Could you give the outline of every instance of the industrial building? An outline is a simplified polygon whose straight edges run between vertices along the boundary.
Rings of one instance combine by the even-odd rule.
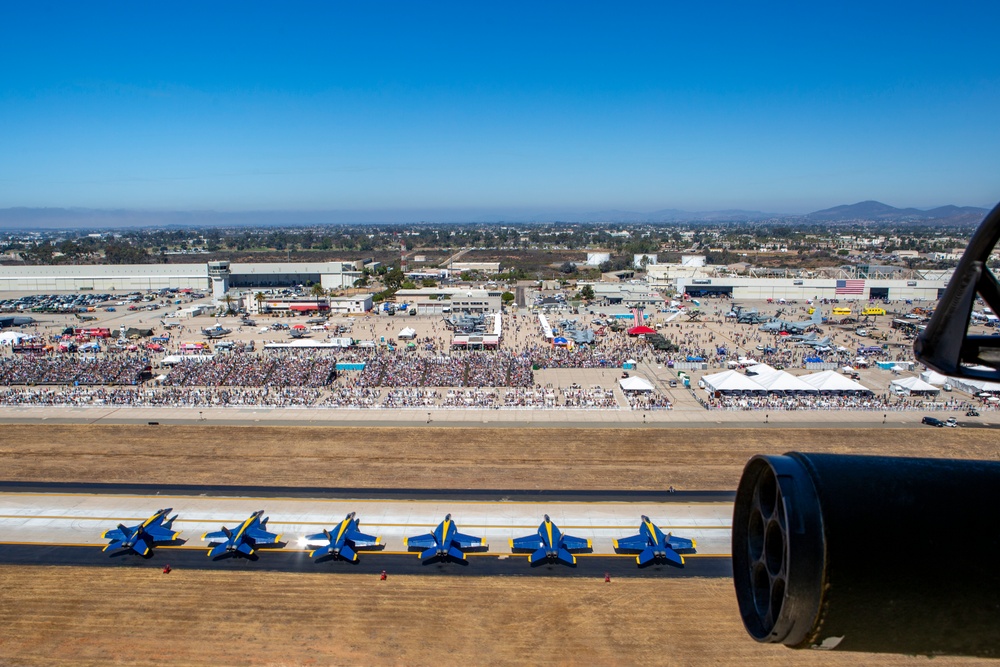
[[[430,287],[415,289],[399,289],[395,295],[395,302],[415,305],[419,314],[432,314],[461,313],[474,314],[497,313],[502,310],[501,290]]]
[[[32,292],[37,293],[89,290],[100,291],[114,291],[157,290],[171,288],[212,289],[216,300],[220,300],[229,288],[260,288],[320,284],[325,290],[349,288],[362,276],[362,270],[378,268],[373,260],[356,260],[312,263],[232,263],[224,261],[183,264],[11,266],[0,266],[0,291]]]
[[[951,271],[911,271],[893,266],[891,271],[866,267],[834,268],[798,273],[782,269],[765,269],[739,276],[726,266],[705,266],[673,264],[647,266],[647,278],[650,288],[688,294],[692,296],[724,296],[739,300],[801,300],[816,299],[859,300],[936,300],[941,296],[951,277]]]

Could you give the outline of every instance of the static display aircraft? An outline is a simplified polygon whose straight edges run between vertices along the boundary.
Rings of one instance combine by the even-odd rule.
[[[252,556],[255,552],[254,547],[279,543],[281,535],[268,532],[266,528],[268,518],[263,516],[265,510],[259,510],[252,514],[234,531],[223,526],[221,531],[207,533],[202,536],[202,540],[217,544],[208,551],[208,557],[215,558],[227,554],[235,556],[239,554],[246,556]]]
[[[745,310],[741,307],[734,304],[732,310],[726,314],[726,318],[736,319],[737,323],[750,324],[760,324],[768,321],[771,317],[758,312],[756,308]]]
[[[457,526],[449,513],[432,533],[425,534],[403,539],[408,550],[421,549],[420,558],[425,561],[438,557],[443,558],[449,557],[463,561],[466,559],[462,550],[474,547],[489,548],[486,539],[467,535],[457,532]]]
[[[331,554],[352,562],[357,562],[358,556],[355,549],[378,546],[381,538],[361,533],[359,529],[359,520],[355,518],[355,512],[350,512],[337,526],[333,531],[323,530],[323,533],[305,536],[306,542],[326,541],[325,545],[309,552],[309,556],[318,559]]]
[[[131,550],[144,557],[149,554],[153,545],[158,542],[170,542],[177,538],[179,531],[171,531],[171,525],[178,515],[165,519],[173,508],[166,508],[159,510],[142,523],[134,526],[127,527],[119,522],[117,528],[106,531],[102,534],[102,539],[108,539],[112,541],[101,551],[112,551]]]
[[[544,515],[544,520],[539,526],[536,534],[510,540],[511,550],[533,550],[528,560],[532,565],[545,560],[559,560],[569,565],[576,565],[576,558],[571,551],[592,549],[592,541],[563,534],[551,520],[548,515]]]
[[[762,325],[759,329],[760,331],[776,333],[785,332],[793,334],[803,334],[808,328],[821,325],[822,323],[822,313],[818,308],[809,319],[798,321],[790,321],[781,319],[776,317]]]
[[[816,338],[799,341],[798,346],[809,346],[815,348],[830,348],[832,340],[830,337],[824,337],[822,338]]]
[[[3,315],[0,318],[0,329],[11,327],[27,326],[28,325],[35,324],[35,319],[27,316]]]
[[[209,328],[204,328],[201,330],[203,335],[207,338],[212,339],[220,338],[232,333],[232,329],[227,329],[218,324]]]
[[[664,534],[660,528],[651,522],[648,516],[641,515],[640,534],[612,541],[616,551],[639,551],[635,561],[642,566],[658,560],[662,560],[678,566],[684,566],[684,558],[678,551],[694,551],[697,542],[684,538],[675,537],[670,533]]]

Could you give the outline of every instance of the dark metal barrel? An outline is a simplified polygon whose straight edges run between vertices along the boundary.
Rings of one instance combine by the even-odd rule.
[[[754,456],[745,467],[737,492],[733,523],[733,570],[739,607],[746,629],[757,641],[783,643],[791,647],[913,654],[1000,657],[1000,462],[790,453],[780,456]]]

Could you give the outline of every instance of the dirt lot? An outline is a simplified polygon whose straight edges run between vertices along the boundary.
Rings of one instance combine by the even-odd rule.
[[[48,665],[168,664],[173,665],[329,665],[333,664],[418,665],[552,664],[561,665],[786,665],[927,665],[927,659],[793,651],[751,641],[741,627],[730,580],[675,580],[657,583],[651,592],[649,580],[547,580],[511,578],[449,580],[433,577],[392,577],[381,583],[376,577],[179,571],[164,576],[158,569],[0,568],[0,661],[5,664]],[[933,665],[971,664],[969,660],[934,659]]]
[[[755,453],[781,453],[794,449],[799,451],[990,459],[1000,458],[996,432],[983,429],[730,429],[576,429],[398,428],[165,426],[77,426],[3,425],[0,446],[0,476],[8,480],[104,482],[124,482],[397,488],[598,489],[661,489],[673,484],[677,489],[734,490],[746,460]]]
[[[924,658],[800,652],[753,642],[742,629],[730,580],[583,579],[390,577],[387,582],[358,575],[331,575],[176,571],[165,576],[156,568],[64,568],[0,566],[0,664],[257,664],[262,665],[401,664],[736,665],[925,665]],[[757,452],[812,451],[998,459],[1000,452],[994,431],[951,429],[766,430],[720,429],[487,429],[291,428],[166,426],[2,426],[0,475],[9,480],[347,486],[433,488],[454,487],[598,489],[629,488],[734,489],[746,458]],[[935,658],[934,665],[968,665],[975,661]]]

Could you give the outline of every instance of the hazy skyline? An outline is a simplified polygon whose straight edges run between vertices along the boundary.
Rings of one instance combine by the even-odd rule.
[[[873,198],[896,206],[991,205],[998,199],[1000,131],[993,112],[1000,101],[1000,60],[990,35],[1000,7],[991,3],[774,4],[716,3],[701,8],[654,3],[614,8],[583,3],[481,5],[477,3],[217,3],[48,3],[6,4],[0,12],[0,146],[0,206],[200,210],[458,210],[487,213],[493,210],[711,210],[737,208],[794,214]]]

